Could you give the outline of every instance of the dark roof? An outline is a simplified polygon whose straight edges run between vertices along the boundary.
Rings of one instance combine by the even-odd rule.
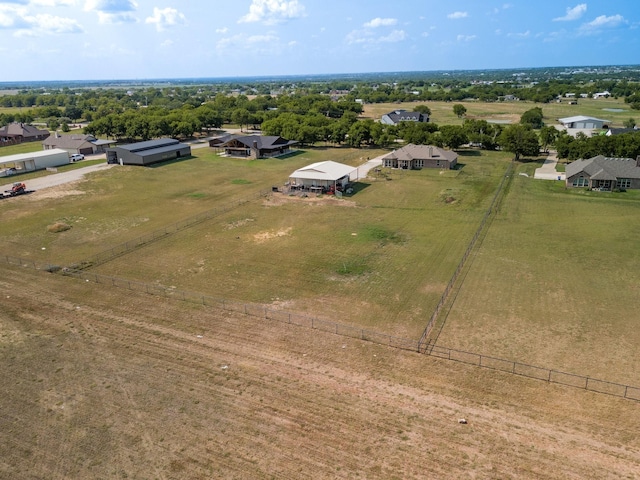
[[[137,151],[133,151],[137,156],[144,157],[163,153],[167,152],[171,152],[175,151],[184,147],[188,147],[188,145],[180,143],[181,142],[177,142],[169,145],[160,146],[153,148],[148,148],[143,150]]]
[[[395,111],[387,113],[386,116],[395,123],[398,123],[402,121],[410,121],[425,122],[429,120],[429,116],[418,112],[410,112],[406,110],[395,110]]]
[[[0,130],[0,135],[5,136],[22,136],[23,138],[36,137],[47,135],[50,133],[48,130],[40,130],[34,126],[22,123],[15,122],[4,126]]]
[[[571,163],[566,166],[566,177],[569,178],[583,172],[593,179],[608,180],[614,180],[618,178],[640,178],[640,166],[638,166],[638,161],[630,158],[611,158],[600,155],[589,159],[581,159]]]
[[[261,150],[267,150],[271,148],[277,148],[297,144],[298,142],[285,139],[279,136],[245,135],[247,136],[236,136],[230,139],[221,146],[225,146],[229,142],[235,141],[239,142],[249,148],[253,148],[255,146]]]
[[[180,143],[178,140],[169,138],[162,138],[153,140],[145,141],[129,144],[115,146],[118,148],[137,153],[147,150],[153,150],[158,153],[158,148],[169,146],[174,146]]]

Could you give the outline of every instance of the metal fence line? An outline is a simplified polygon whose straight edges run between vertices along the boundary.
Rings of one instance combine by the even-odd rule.
[[[260,191],[250,196],[210,210],[203,212],[161,228],[157,230],[120,244],[68,267],[77,270],[84,270],[105,263],[118,257],[127,254],[140,247],[166,237],[170,235],[213,218],[222,214],[228,212],[237,207],[250,202],[261,197],[267,196],[270,192],[266,191]]]
[[[8,256],[1,256],[0,261],[12,265],[54,273],[58,272],[64,275],[96,283],[197,304],[256,317],[343,336],[403,350],[421,353],[421,345],[418,340],[394,336],[303,314],[281,310],[271,309],[263,305],[243,303],[193,292],[175,289],[153,284],[77,270],[72,270],[49,264],[41,264],[34,261]],[[565,386],[583,389],[591,392],[609,395],[640,402],[640,387],[623,384],[523,363],[492,356],[435,345],[430,345],[427,355],[438,358],[457,362]]]
[[[506,181],[512,177],[513,165],[512,161],[509,165],[493,197],[491,202],[480,223],[474,235],[468,245],[457,267],[449,281],[424,330],[419,341],[419,349],[426,351],[428,343],[427,340],[443,307],[448,299],[449,295],[475,246],[492,214],[496,212],[500,197],[503,192]]]

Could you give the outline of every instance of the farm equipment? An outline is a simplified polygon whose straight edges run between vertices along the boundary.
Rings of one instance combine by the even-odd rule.
[[[31,190],[27,190],[25,183],[21,182],[15,182],[10,190],[5,190],[5,191],[0,198],[1,199],[14,197],[34,192]]]

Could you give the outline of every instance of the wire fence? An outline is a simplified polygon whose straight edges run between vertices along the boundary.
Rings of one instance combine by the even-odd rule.
[[[493,197],[490,205],[482,219],[477,229],[452,276],[449,281],[424,330],[419,341],[419,349],[425,352],[429,345],[428,339],[431,332],[456,282],[476,244],[492,216],[497,210],[501,198],[504,192],[505,183],[512,177],[513,163],[510,163]]]
[[[211,219],[229,211],[237,207],[255,200],[259,198],[267,196],[270,192],[266,191],[261,191],[247,197],[195,215],[136,238],[115,246],[111,248],[79,262],[69,267],[76,270],[84,270],[105,263],[139,248],[144,245],[148,244],[190,227]]]
[[[242,314],[248,316],[280,322],[409,351],[425,353],[430,356],[511,374],[613,396],[640,402],[640,387],[617,383],[590,377],[532,365],[482,354],[464,351],[432,344],[426,352],[418,340],[394,336],[305,314],[270,308],[263,305],[232,301],[222,298],[199,293],[79,270],[72,270],[67,268],[9,256],[1,256],[0,261],[12,265],[54,273],[58,272],[64,275],[90,282],[202,305]]]

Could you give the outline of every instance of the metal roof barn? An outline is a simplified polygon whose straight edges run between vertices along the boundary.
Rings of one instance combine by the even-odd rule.
[[[0,157],[0,176],[10,176],[10,175],[60,166],[70,163],[68,151],[60,149],[47,150],[35,152],[18,154]]]
[[[144,166],[156,163],[189,156],[191,155],[191,146],[181,143],[177,140],[168,138],[159,139],[118,146],[108,149],[106,153],[108,163],[119,163],[122,165],[140,165]]]

